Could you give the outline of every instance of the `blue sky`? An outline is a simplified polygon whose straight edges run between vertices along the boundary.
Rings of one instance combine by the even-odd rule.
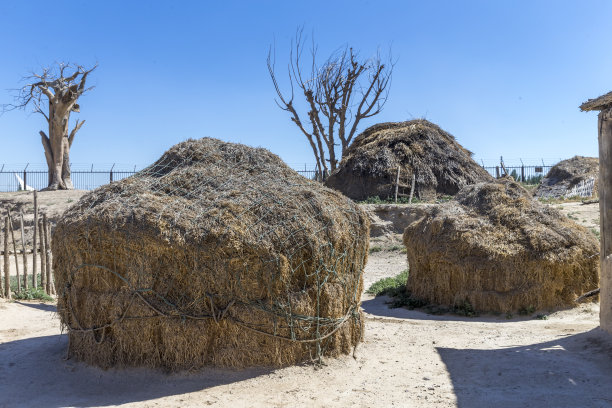
[[[391,48],[396,64],[388,102],[383,113],[362,124],[360,131],[375,123],[425,117],[456,136],[460,143],[475,153],[475,159],[492,165],[503,155],[506,163],[552,161],[577,155],[597,156],[596,114],[579,112],[578,106],[584,101],[612,90],[612,54],[610,50],[612,1],[319,1],[129,2],[111,1],[29,2],[0,0],[0,103],[12,102],[11,90],[20,86],[23,75],[59,60],[89,65],[100,63],[89,83],[97,87],[82,98],[79,118],[87,121],[76,137],[70,156],[75,166],[143,166],[157,159],[168,147],[183,140],[207,136],[268,148],[295,168],[314,163],[308,143],[274,102],[275,94],[265,65],[269,46],[274,42],[281,86],[287,84],[282,67],[287,63],[290,41],[298,26],[315,35],[320,57],[325,57],[338,47],[348,43],[366,57]],[[0,164],[44,164],[44,156],[37,131],[45,128],[44,118],[21,110],[0,115]]]

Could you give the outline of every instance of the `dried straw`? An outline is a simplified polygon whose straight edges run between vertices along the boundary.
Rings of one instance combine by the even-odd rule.
[[[260,365],[281,366],[349,352],[362,337],[363,327],[359,306],[369,238],[369,222],[364,212],[347,198],[297,174],[268,151],[208,138],[183,142],[171,148],[156,163],[132,177],[102,187],[86,195],[63,215],[54,231],[52,239],[59,313],[70,337],[69,355],[103,367],[131,365],[162,367],[171,370],[198,368],[207,365],[233,367]]]

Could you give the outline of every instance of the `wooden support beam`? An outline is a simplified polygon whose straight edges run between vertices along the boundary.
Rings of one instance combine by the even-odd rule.
[[[612,109],[607,109],[600,112],[598,117],[599,161],[600,172],[599,177],[600,231],[600,286],[601,290],[600,295],[600,325],[605,330],[612,333],[612,263],[611,259],[612,251]]]

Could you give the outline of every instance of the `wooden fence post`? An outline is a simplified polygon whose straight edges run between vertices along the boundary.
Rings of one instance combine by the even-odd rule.
[[[3,286],[4,280],[2,276],[2,271],[0,268],[0,298],[4,298],[4,284]],[[2,220],[0,217],[0,241],[3,237],[2,230]]]
[[[499,179],[500,177],[500,173],[499,166],[496,166],[496,178]]]
[[[13,220],[11,216],[10,209],[7,211],[9,220],[9,225],[13,249],[14,253],[15,263],[16,274],[17,286],[17,292],[21,292],[21,283],[19,267],[18,262],[18,256],[14,234],[13,224]]]
[[[40,243],[40,260],[41,266],[40,264],[41,274],[41,287],[44,292],[46,289],[46,261],[44,237],[43,220],[39,218],[39,226],[38,224]]]
[[[398,195],[398,191],[400,175],[400,166],[398,166],[397,171],[395,186],[395,203],[397,203]]]
[[[49,295],[53,294],[52,284],[52,280],[50,256],[50,233],[49,235],[50,228],[47,217],[46,212],[43,215],[43,230],[42,232],[44,235],[45,254],[46,272],[47,277],[46,282],[46,290]]]
[[[20,212],[20,226],[22,246],[23,262],[23,276],[24,290],[28,290],[28,267],[26,246],[24,230],[24,218],[23,209]]]
[[[413,197],[415,186],[415,180],[416,178],[414,172],[412,175],[411,192],[410,190],[409,204],[411,204]]]
[[[8,244],[9,238],[9,218],[7,214],[4,223],[4,279],[5,285],[4,289],[5,293],[5,299],[11,299],[10,284],[10,271],[9,248]]]
[[[37,191],[33,191],[34,210],[34,214],[33,237],[33,260],[32,283],[32,288],[35,289],[37,288],[37,258],[38,254],[37,247],[37,241],[38,219],[37,192]]]

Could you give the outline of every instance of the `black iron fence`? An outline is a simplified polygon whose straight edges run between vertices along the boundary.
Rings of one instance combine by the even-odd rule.
[[[26,188],[25,186],[38,190],[43,189],[48,186],[48,172],[44,170],[12,170],[2,169],[0,172],[0,192],[9,192],[22,190]],[[119,180],[133,175],[138,171],[134,170],[107,170],[103,171],[99,170],[73,170],[71,173],[71,178],[75,189],[82,190],[91,190],[110,182]],[[297,172],[308,178],[313,179],[317,176],[316,170],[298,170]]]
[[[520,166],[505,166],[508,175],[512,176],[515,180],[530,184],[538,184],[553,166],[552,165],[532,166],[526,166],[522,165]],[[506,174],[501,166],[489,166],[487,167],[482,167],[494,177],[498,178]]]

